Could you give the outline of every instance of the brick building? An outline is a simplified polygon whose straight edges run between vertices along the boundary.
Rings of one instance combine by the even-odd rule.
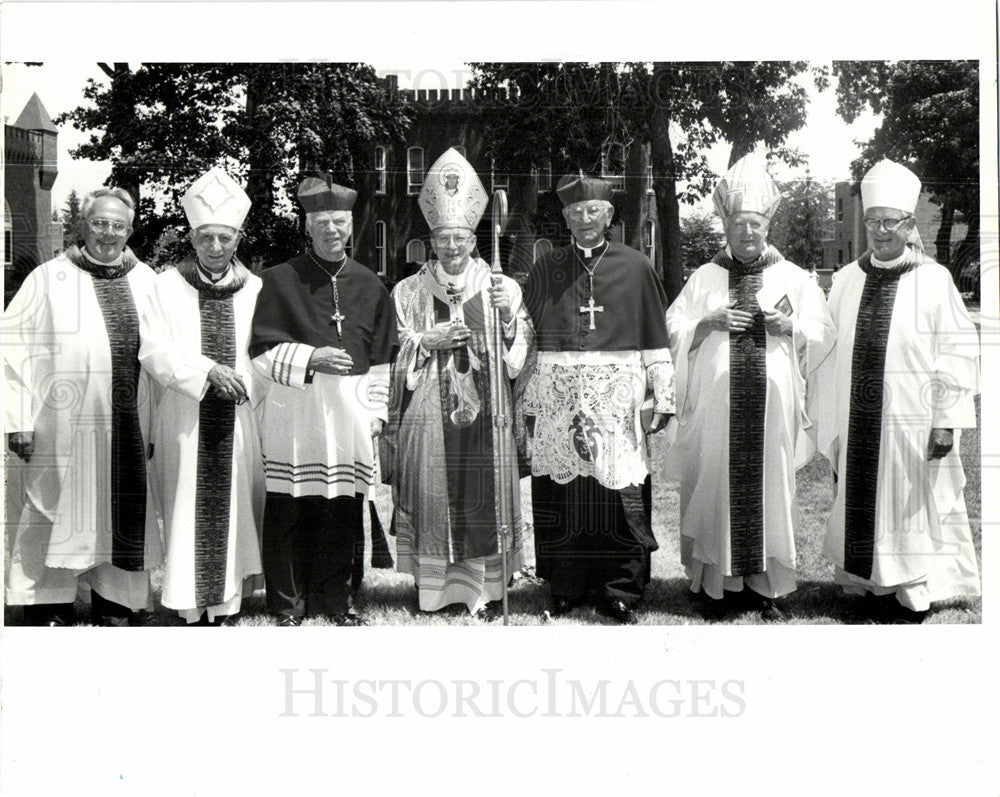
[[[834,218],[835,228],[834,239],[823,240],[823,254],[822,269],[835,270],[852,262],[867,249],[867,239],[863,221],[863,210],[860,195],[852,192],[854,184],[848,180],[835,184],[834,199]],[[941,220],[941,211],[939,206],[930,201],[928,193],[924,192],[920,196],[915,213],[918,228],[925,250],[932,256],[936,256],[935,239]],[[952,246],[966,237],[967,225],[955,222],[951,231]]]
[[[424,175],[437,158],[450,147],[455,147],[475,168],[489,194],[503,187],[508,193],[509,223],[501,242],[501,261],[505,271],[515,276],[525,273],[538,254],[569,242],[569,236],[554,189],[559,177],[548,163],[528,164],[516,174],[496,173],[486,153],[476,92],[468,89],[406,91],[416,113],[404,146],[389,142],[375,147],[374,168],[359,187],[359,198],[354,210],[353,257],[377,271],[390,285],[410,274],[432,254],[428,229],[416,203]],[[616,211],[611,236],[649,255],[662,275],[659,258],[653,247],[653,226],[656,214],[647,146],[611,144],[594,156],[600,160],[602,174],[616,186],[614,201]],[[479,254],[489,262],[492,256],[492,202],[477,230]],[[397,79],[391,75],[385,78],[393,88]]]
[[[28,273],[39,264],[50,259],[62,249],[62,223],[52,221],[51,190],[57,175],[57,130],[37,94],[33,94],[14,123],[5,125],[4,158],[4,244],[5,307]]]

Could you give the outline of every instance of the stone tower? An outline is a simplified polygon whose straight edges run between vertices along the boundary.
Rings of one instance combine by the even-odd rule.
[[[5,201],[4,228],[5,306],[31,269],[51,258],[62,248],[62,225],[52,221],[51,190],[57,176],[57,130],[37,93],[32,95],[14,125],[5,125],[4,172],[4,197]]]

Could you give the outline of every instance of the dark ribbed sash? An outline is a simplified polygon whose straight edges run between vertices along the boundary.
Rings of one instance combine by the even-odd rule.
[[[463,305],[463,315],[471,333],[467,346],[437,351],[444,449],[450,523],[450,553],[456,561],[494,554],[497,550],[492,412],[486,337],[487,323],[479,294],[474,294]],[[482,403],[474,422],[461,428],[452,422],[450,414],[456,408],[453,388],[447,366],[450,358],[454,358],[456,371],[460,374],[468,373],[472,366],[469,357],[470,347],[483,365],[472,373],[476,393]],[[435,320],[440,323],[448,320],[450,316],[448,305],[434,297]]]
[[[111,482],[111,499],[112,565],[127,571],[140,571],[144,569],[146,497],[146,478],[145,455],[137,404],[137,395],[140,366],[137,358],[139,343],[139,325],[135,304],[127,276],[103,278],[97,270],[90,266],[95,294],[103,317],[110,347],[112,374],[111,395],[112,399]]]
[[[731,545],[731,575],[738,576],[763,572],[765,568],[763,545],[764,529],[763,514],[764,436],[767,380],[766,367],[766,330],[756,296],[762,286],[762,267],[743,267],[733,261],[729,271],[729,298],[736,303],[736,309],[754,314],[752,326],[741,332],[730,332],[729,482]]]
[[[223,603],[229,540],[233,445],[236,405],[231,399],[218,395],[210,388],[199,406],[199,432],[195,505],[195,586],[196,606],[209,606]],[[215,362],[233,368],[236,361],[233,295],[217,297],[200,291],[199,302],[201,325],[201,353]]]
[[[876,502],[883,406],[884,372],[887,345],[893,309],[900,276],[916,266],[914,262],[906,262],[892,269],[878,269],[871,264],[870,255],[865,254],[858,262],[866,276],[857,314],[852,360],[849,421],[844,485],[845,495],[845,529],[844,570],[867,580],[872,576],[876,526]]]

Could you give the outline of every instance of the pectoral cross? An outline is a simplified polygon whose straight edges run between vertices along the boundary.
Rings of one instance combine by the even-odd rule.
[[[335,323],[337,328],[338,339],[342,337],[342,321],[347,318],[339,312],[339,308],[335,308],[335,313],[331,317],[331,321]]]
[[[604,308],[603,305],[599,306],[595,306],[593,295],[591,296],[587,305],[580,306],[579,311],[581,314],[588,313],[590,314],[590,321],[589,330],[596,330],[595,321],[595,313],[600,312],[604,312]]]

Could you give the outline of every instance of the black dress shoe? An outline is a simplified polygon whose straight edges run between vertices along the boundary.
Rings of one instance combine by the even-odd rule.
[[[492,622],[502,617],[502,603],[498,601],[491,601],[486,604],[475,613],[475,617],[482,622]]]
[[[544,616],[550,619],[563,616],[569,613],[577,605],[577,601],[573,599],[557,596],[553,596],[550,608],[544,611]]]
[[[929,610],[919,611],[913,610],[900,604],[894,598],[893,603],[896,604],[890,608],[890,616],[892,624],[921,624],[929,614]]]
[[[347,613],[331,615],[329,617],[330,621],[334,624],[341,627],[357,627],[366,625],[365,621],[357,614],[353,612],[347,612]]]
[[[744,588],[742,597],[744,605],[752,611],[758,612],[762,620],[769,622],[783,622],[787,620],[787,616],[779,606],[776,600],[759,594],[750,589]]]
[[[280,627],[296,627],[301,626],[303,620],[302,617],[292,615],[282,614],[279,618],[277,624]]]
[[[636,624],[637,620],[633,609],[623,601],[619,600],[614,600],[606,603],[601,609],[602,613],[622,624],[630,625]]]

